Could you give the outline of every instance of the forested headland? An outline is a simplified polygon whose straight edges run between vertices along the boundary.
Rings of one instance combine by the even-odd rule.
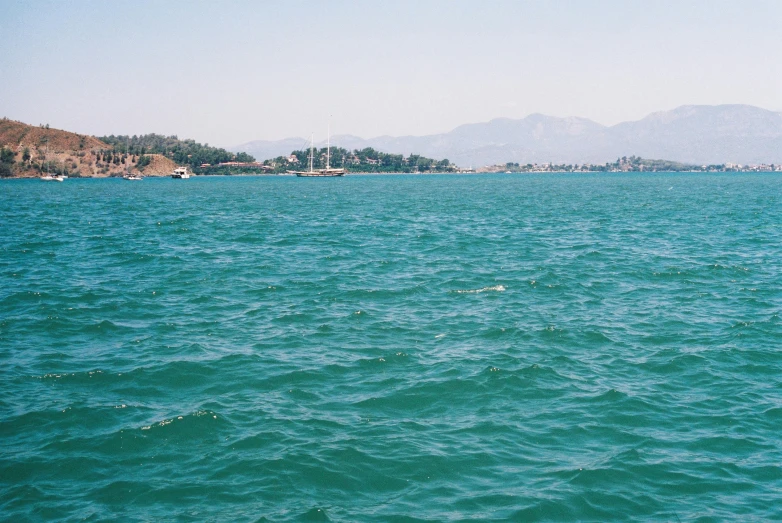
[[[231,162],[244,163],[254,163],[255,159],[247,153],[233,153],[221,148],[198,143],[191,139],[180,140],[176,135],[166,136],[153,133],[139,136],[111,135],[98,138],[112,147],[103,154],[125,154],[139,157],[138,166],[143,168],[148,162],[148,154],[160,154],[178,164],[188,166],[195,174],[208,174],[221,169],[219,165]]]
[[[447,159],[437,160],[413,154],[406,156],[399,154],[384,153],[371,148],[350,151],[340,147],[331,147],[329,157],[329,163],[331,167],[345,168],[348,172],[361,173],[414,173],[454,172],[459,169]],[[310,150],[294,150],[289,156],[282,156],[262,162],[269,167],[270,172],[279,174],[291,171],[309,170]],[[313,155],[313,169],[321,169],[326,167],[327,157],[327,148],[316,148]]]

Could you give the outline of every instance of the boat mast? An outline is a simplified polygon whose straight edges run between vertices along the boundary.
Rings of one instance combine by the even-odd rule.
[[[327,161],[326,170],[328,170],[330,166],[330,121],[329,121],[327,129]]]
[[[312,133],[311,136],[311,150],[309,158],[310,162],[309,168],[309,172],[313,172],[313,168],[314,150],[314,133]]]

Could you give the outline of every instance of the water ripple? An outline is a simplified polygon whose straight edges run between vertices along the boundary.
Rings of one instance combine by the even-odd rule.
[[[317,521],[566,520],[772,520],[781,518],[782,332],[782,210],[778,176],[758,174],[702,175],[645,174],[641,175],[354,176],[339,180],[298,180],[285,177],[195,178],[186,183],[149,179],[138,185],[115,180],[71,180],[56,187],[33,180],[3,181],[0,208],[0,511],[9,520]]]

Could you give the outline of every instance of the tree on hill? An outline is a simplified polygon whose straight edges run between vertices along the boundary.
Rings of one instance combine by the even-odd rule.
[[[220,148],[198,143],[191,139],[181,140],[175,135],[169,136],[154,134],[148,134],[139,136],[118,136],[112,135],[99,138],[104,142],[112,146],[115,152],[142,156],[146,154],[160,154],[181,165],[187,165],[195,172],[204,172],[202,165],[207,164],[211,166],[221,163],[232,162],[250,163],[256,161],[253,157],[246,153],[235,154]]]
[[[13,150],[5,147],[0,148],[0,177],[8,177],[12,176],[13,172],[12,168],[15,161],[15,154]]]
[[[12,149],[4,147],[0,150],[0,163],[4,163],[13,164],[15,160],[15,154]]]

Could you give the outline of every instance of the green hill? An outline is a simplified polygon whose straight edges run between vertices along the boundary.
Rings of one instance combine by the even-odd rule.
[[[458,169],[446,159],[436,160],[417,155],[406,156],[384,153],[371,148],[350,151],[339,147],[333,147],[330,151],[330,158],[329,163],[331,167],[344,167],[348,172],[375,173],[420,173],[443,172],[454,172]],[[310,150],[295,150],[288,156],[280,156],[271,160],[265,160],[264,165],[270,166],[270,171],[276,173],[283,173],[294,170],[308,170],[309,164]],[[327,148],[314,149],[313,169],[321,169],[326,167]]]
[[[213,171],[217,164],[229,162],[239,162],[248,163],[256,161],[253,157],[246,153],[232,153],[224,149],[198,143],[191,139],[180,140],[176,135],[170,136],[159,135],[154,133],[138,136],[113,135],[101,137],[100,140],[112,146],[114,151],[143,157],[149,154],[160,154],[180,165],[187,165],[193,172],[203,174]],[[142,164],[145,160],[139,160]]]

